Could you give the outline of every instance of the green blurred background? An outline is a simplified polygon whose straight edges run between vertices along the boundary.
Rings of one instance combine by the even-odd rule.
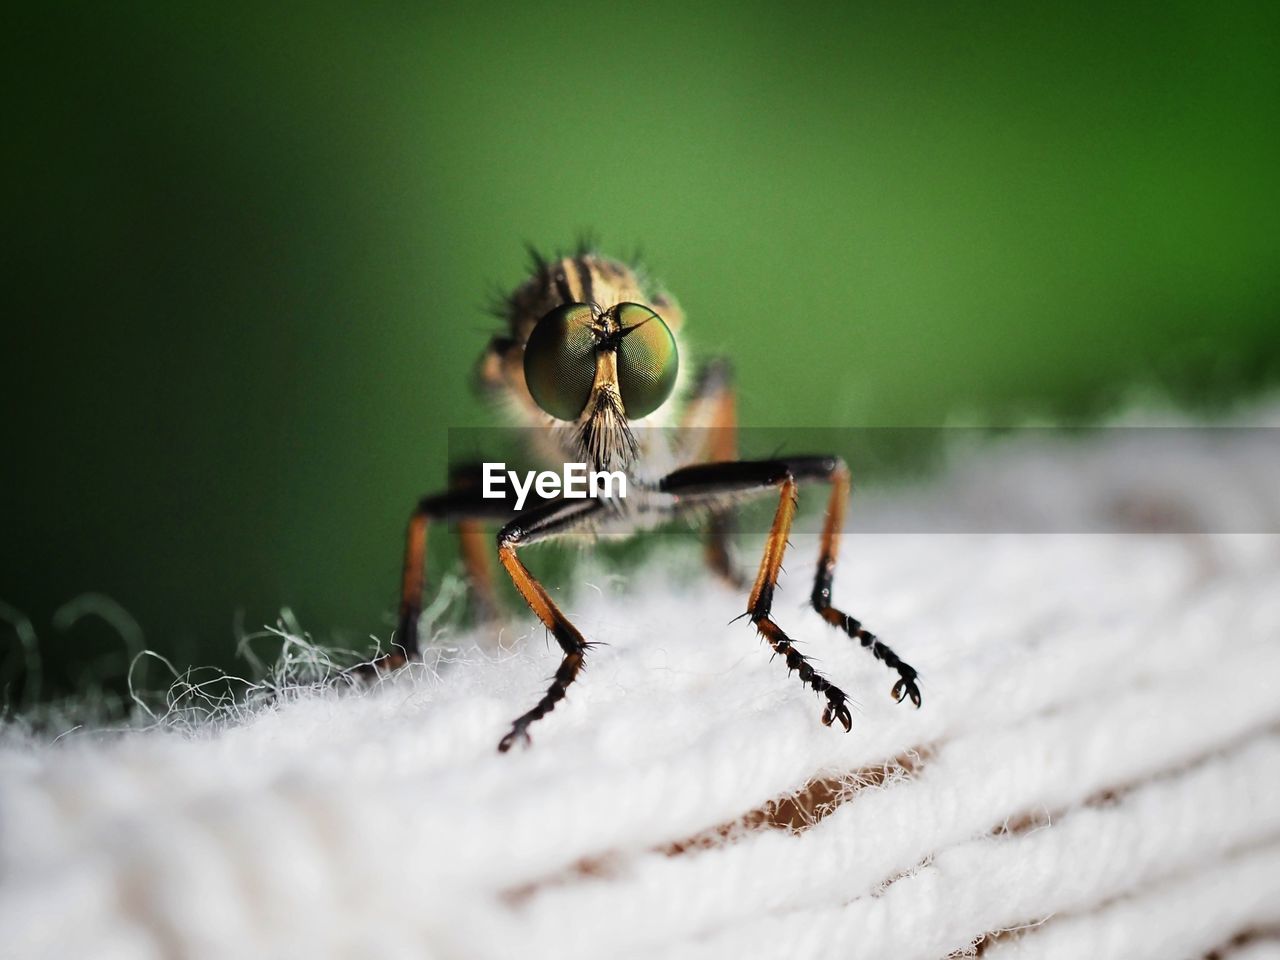
[[[289,605],[320,640],[357,644],[389,632],[404,515],[417,494],[441,484],[447,427],[490,422],[466,384],[493,323],[483,310],[493,293],[521,279],[525,241],[553,249],[592,229],[611,253],[637,249],[687,309],[694,344],[737,359],[744,424],[824,426],[1097,417],[1138,386],[1189,403],[1219,402],[1257,390],[1280,374],[1278,188],[1280,157],[1280,6],[1193,3],[1032,5],[1013,3],[816,5],[653,3],[631,7],[560,4],[41,5],[7,17],[5,48],[3,549],[0,598],[32,619],[46,655],[46,693],[75,686],[80,666],[121,643],[112,630],[86,620],[64,633],[50,625],[54,609],[88,590],[109,595],[140,623],[146,643],[184,663],[229,662],[239,621],[252,630]]]

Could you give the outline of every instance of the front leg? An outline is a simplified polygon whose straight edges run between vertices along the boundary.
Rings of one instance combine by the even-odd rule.
[[[783,656],[789,671],[797,673],[801,681],[828,700],[821,716],[822,724],[829,726],[837,719],[847,732],[852,724],[846,693],[818,673],[771,616],[772,602],[796,506],[797,478],[789,463],[780,461],[739,461],[695,466],[675,471],[661,481],[660,488],[682,500],[695,503],[700,499],[757,493],[770,488],[778,488],[779,501],[759,569],[748,600],[747,615],[777,655]]]
[[[586,653],[590,645],[561,611],[544,588],[533,576],[516,554],[519,547],[564,534],[585,526],[601,511],[603,504],[597,500],[561,500],[527,511],[504,527],[497,536],[499,561],[535,614],[561,645],[564,656],[549,689],[534,707],[514,721],[510,730],[499,743],[498,750],[506,753],[515,742],[531,743],[527,728],[553,710],[564,697],[582,669]]]

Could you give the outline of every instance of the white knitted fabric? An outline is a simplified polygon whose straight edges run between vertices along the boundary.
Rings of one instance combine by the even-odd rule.
[[[890,701],[891,673],[805,607],[816,547],[812,533],[796,533],[775,607],[776,619],[856,702],[852,734],[820,726],[821,705],[737,616],[745,598],[708,579],[679,583],[655,570],[623,581],[591,573],[582,589],[553,591],[596,648],[566,702],[533,728],[534,749],[499,756],[494,746],[512,718],[538,700],[559,656],[525,614],[495,648],[489,635],[452,637],[444,660],[358,693],[304,691],[231,720],[102,735],[79,730],[54,743],[10,735],[0,751],[0,957],[644,957],[939,958],[981,947],[987,958],[1277,958],[1280,920],[1280,535],[874,534],[847,540],[834,596],[921,671],[924,708]],[[1276,530],[1280,501],[1276,457],[1228,463],[1207,451],[1174,474],[1108,452],[1106,440],[1039,458],[1036,488],[1019,487],[1026,461],[1002,456],[942,481],[928,495],[1029,510],[1045,501],[1067,502],[1081,530],[1116,501],[1159,487],[1162,501],[1211,527],[1224,496],[1245,497]],[[774,804],[818,781],[825,793],[816,823],[790,830]],[[908,500],[865,499],[888,516]]]

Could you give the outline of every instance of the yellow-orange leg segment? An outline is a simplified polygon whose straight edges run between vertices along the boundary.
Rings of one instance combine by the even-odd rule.
[[[405,550],[402,567],[401,596],[398,614],[399,628],[396,637],[396,649],[382,658],[378,665],[383,669],[392,669],[420,655],[417,633],[419,616],[421,612],[424,587],[428,517],[423,512],[414,512],[407,525]]]
[[[781,479],[778,506],[765,547],[759,570],[748,600],[748,615],[776,654],[783,656],[789,671],[795,671],[801,680],[827,699],[821,718],[823,724],[829,726],[837,719],[847,732],[852,724],[845,693],[817,672],[805,657],[796,650],[792,641],[770,616],[773,597],[797,503],[797,482],[788,471]]]
[[[505,500],[484,498],[478,485],[457,488],[422,498],[411,515],[407,524],[401,578],[397,629],[391,651],[369,663],[359,665],[346,672],[346,676],[366,679],[399,667],[421,655],[418,631],[424,596],[428,529],[431,521],[456,521],[468,577],[482,606],[487,603],[494,610],[492,580],[488,570],[487,555],[474,556],[480,545],[473,542],[481,534],[483,521],[508,522],[514,508]]]
[[[731,364],[723,358],[716,358],[707,363],[700,372],[681,428],[694,432],[698,447],[697,462],[726,463],[738,460],[736,398]],[[749,583],[734,561],[730,545],[735,526],[735,514],[731,507],[713,510],[705,521],[704,562],[713,573],[733,587],[745,589]]]
[[[727,364],[723,364],[723,369],[718,371],[718,381],[712,400],[714,406],[709,443],[708,462],[730,462],[738,459],[736,395],[731,382]],[[747,581],[733,561],[730,545],[735,516],[732,510],[715,511],[707,521],[704,545],[704,560],[713,573],[734,587],[744,588]]]
[[[486,623],[499,617],[499,607],[493,579],[491,548],[492,542],[491,535],[486,535],[483,523],[473,520],[458,521],[457,528],[460,550],[469,588],[471,607],[475,620]]]
[[[398,626],[390,652],[344,671],[343,677],[361,680],[371,680],[381,674],[394,670],[419,657],[418,622],[422,607],[426,559],[426,549],[429,518],[421,503],[410,517],[406,530],[400,587],[400,597],[397,622]]]

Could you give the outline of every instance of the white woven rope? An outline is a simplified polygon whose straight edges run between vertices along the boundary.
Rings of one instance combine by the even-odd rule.
[[[1098,960],[1176,960],[1201,957],[1230,940],[1237,931],[1261,930],[1274,923],[1280,895],[1280,871],[1276,867],[1280,846],[1273,844],[1260,846],[1206,865],[1198,864],[1175,877],[1081,915],[1069,915],[1053,921],[1029,936],[998,943],[983,956],[997,960],[1040,958],[1044,960],[1076,960],[1082,956]],[[1280,941],[1258,941],[1224,953],[1229,960],[1279,960]]]
[[[1267,957],[1280,921],[1280,538],[1273,535],[873,535],[846,542],[835,597],[922,671],[923,710],[890,702],[891,673],[805,608],[816,546],[812,534],[796,533],[774,610],[780,623],[857,702],[851,735],[820,726],[820,706],[736,617],[744,598],[711,582],[644,573],[625,583],[597,569],[580,589],[555,592],[596,648],[567,701],[533,729],[535,749],[500,757],[493,748],[510,720],[539,697],[558,657],[526,617],[495,649],[490,636],[441,637],[449,663],[415,669],[358,695],[306,691],[241,717],[192,727],[164,718],[148,730],[105,735],[77,729],[54,743],[10,735],[0,752],[0,957],[599,957],[947,957],[985,938],[988,957]],[[1048,455],[1024,504],[1011,503],[1027,464],[997,461],[984,466],[1003,506],[1031,510],[1057,481],[1081,518],[1150,484],[1141,464],[1107,454],[1103,443]],[[1210,450],[1179,474],[1161,473],[1162,502],[1209,518],[1228,486],[1280,517],[1275,457],[1227,463]],[[815,780],[853,782],[905,758],[882,783],[849,787],[828,814],[799,834],[773,828],[716,832]],[[956,481],[974,499],[975,472]]]
[[[650,853],[614,884],[549,890],[529,911],[551,937],[569,910],[580,909],[583,919],[574,925],[572,940],[587,955],[602,942],[653,944],[751,921],[763,905],[772,911],[873,892],[884,879],[909,871],[935,851],[992,828],[1017,812],[1040,811],[1050,815],[1101,790],[1191,762],[1280,720],[1280,704],[1273,695],[1274,678],[1280,675],[1280,648],[1259,648],[1258,669],[1240,686],[1235,665],[1209,669],[1202,677],[1146,688],[1132,697],[1116,698],[1114,689],[1067,709],[991,732],[953,740],[925,763],[917,779],[866,792],[813,827],[803,843],[779,832],[760,832],[737,844],[683,859]],[[656,914],[665,917],[660,929],[645,921]],[[1169,712],[1169,703],[1183,704],[1185,709]]]
[[[942,850],[916,871],[892,884],[879,897],[864,897],[826,909],[808,908],[744,924],[680,956],[741,956],[756,942],[787,942],[791,957],[937,957],[963,945],[966,933],[998,930],[1058,911],[1074,912],[1093,906],[1130,889],[1216,859],[1257,842],[1280,842],[1280,804],[1259,785],[1272,786],[1280,775],[1280,737],[1272,736],[1181,776],[1152,782],[1111,807],[1073,811],[1052,827],[1002,841],[981,837]],[[1160,831],[1138,829],[1142,823],[1161,824]]]
[[[1224,960],[1280,960],[1280,933],[1274,932],[1264,938],[1251,938],[1237,948],[1222,953]],[[1263,871],[1269,869],[1269,876],[1274,878],[1276,874],[1274,867],[1258,867],[1258,880],[1252,881],[1267,889],[1274,891],[1274,887],[1267,887]],[[1178,917],[1170,917],[1170,923],[1175,924],[1174,929],[1185,929],[1188,925],[1186,918],[1188,913],[1184,910]],[[1248,878],[1244,878],[1242,882],[1232,884],[1233,887],[1253,886]],[[1264,921],[1268,912],[1264,906],[1258,913]],[[1276,898],[1273,891],[1271,897]]]

